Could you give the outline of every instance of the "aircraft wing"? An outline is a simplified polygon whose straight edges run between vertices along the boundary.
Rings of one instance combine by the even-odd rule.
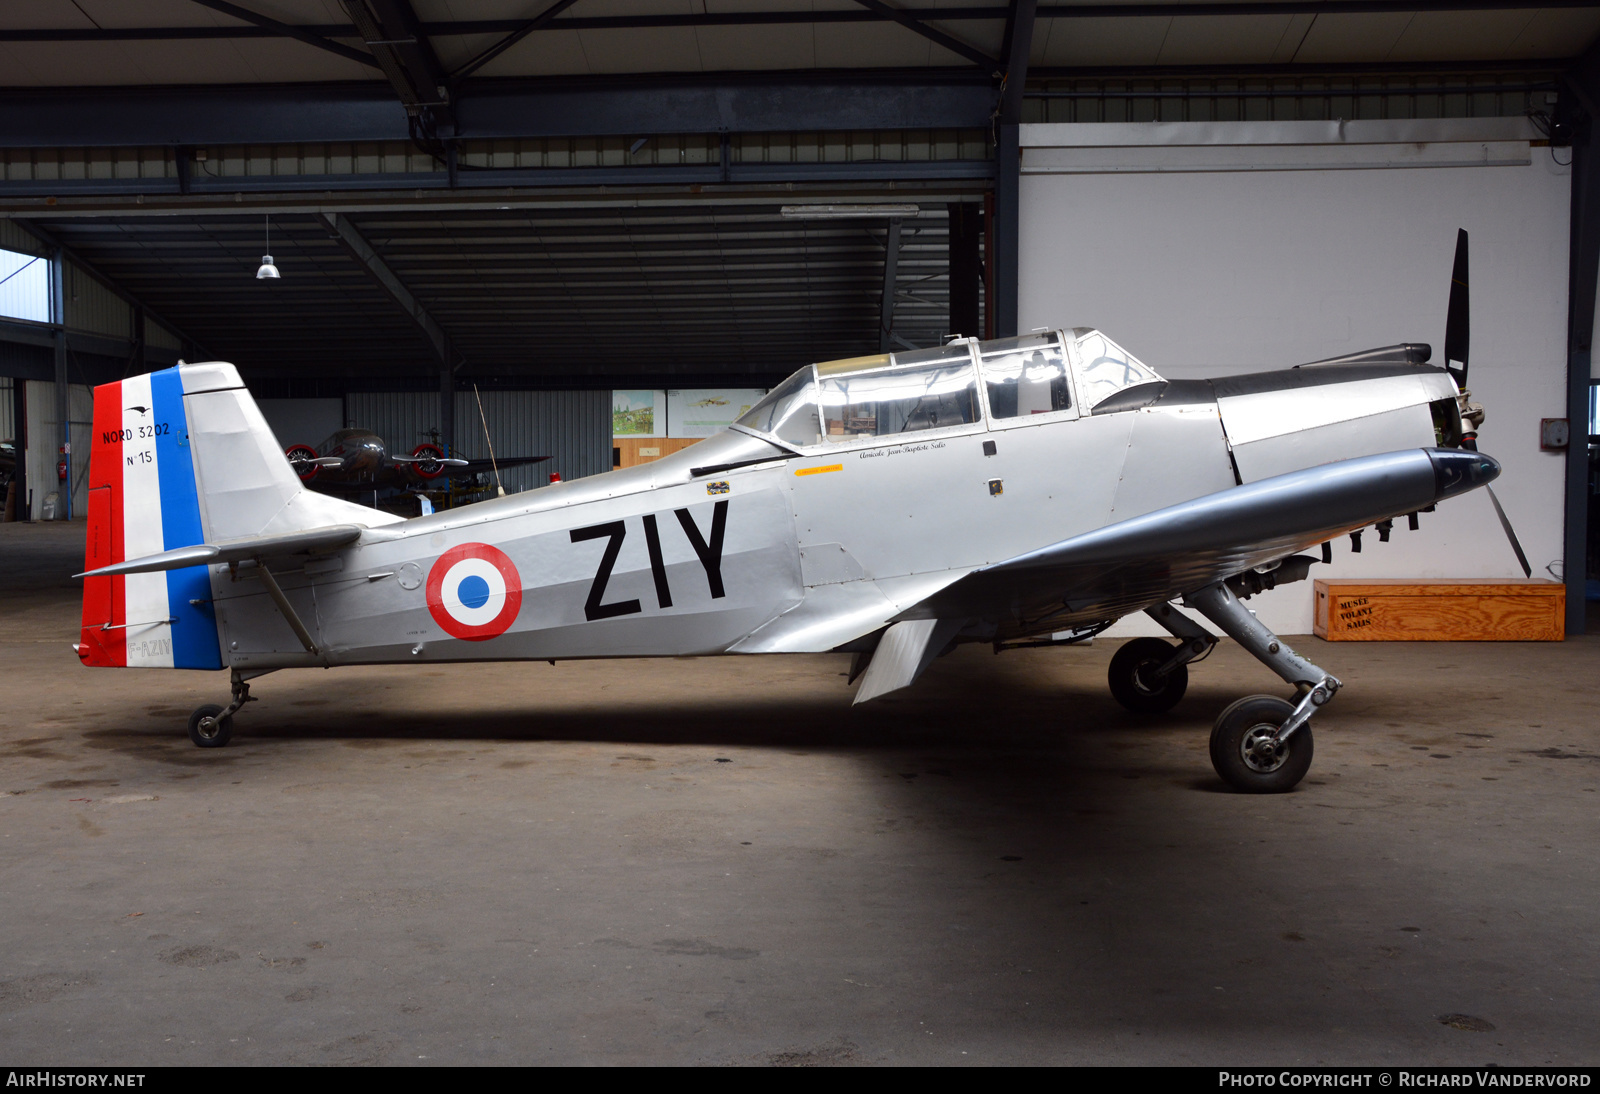
[[[501,458],[496,461],[482,459],[466,461],[465,466],[452,466],[446,469],[450,478],[467,477],[484,473],[492,473],[496,464],[501,470],[543,462],[552,458],[548,455],[519,457]]]
[[[1097,529],[965,575],[899,614],[895,621],[966,619],[994,621],[1004,630],[1028,633],[1028,626],[1046,621],[1059,627],[1114,619],[1374,523],[1433,506],[1437,500],[1483,485],[1498,474],[1498,464],[1480,453],[1455,450],[1416,449],[1345,460],[1254,482]]]

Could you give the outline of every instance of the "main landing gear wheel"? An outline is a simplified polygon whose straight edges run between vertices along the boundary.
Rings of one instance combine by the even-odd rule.
[[[1140,713],[1164,713],[1180,702],[1187,689],[1187,665],[1180,663],[1161,676],[1157,671],[1178,653],[1179,648],[1159,638],[1145,637],[1127,641],[1111,659],[1108,675],[1110,689],[1114,698],[1127,709]]]
[[[188,734],[193,744],[202,748],[221,748],[229,743],[233,727],[231,714],[225,714],[226,708],[213,704],[199,706],[191,715],[188,722]]]
[[[1210,740],[1210,756],[1217,774],[1234,789],[1248,793],[1280,793],[1293,789],[1307,772],[1313,759],[1313,742],[1310,723],[1306,722],[1286,741],[1278,741],[1279,729],[1295,710],[1294,705],[1275,696],[1255,695],[1235,701],[1218,716]]]

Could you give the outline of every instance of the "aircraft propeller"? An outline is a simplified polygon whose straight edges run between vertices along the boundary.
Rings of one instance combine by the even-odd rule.
[[[1461,389],[1466,389],[1470,343],[1470,306],[1468,276],[1468,233],[1459,228],[1449,294],[1444,347],[1446,368]]]
[[[1462,447],[1476,450],[1476,429],[1481,426],[1483,415],[1481,407],[1471,403],[1467,383],[1470,342],[1469,255],[1468,233],[1463,229],[1458,230],[1447,312],[1444,347],[1445,367],[1462,391],[1463,417],[1470,427],[1463,435]],[[1492,487],[1484,486],[1511,547],[1526,576],[1531,576],[1531,567],[1510,521]]]

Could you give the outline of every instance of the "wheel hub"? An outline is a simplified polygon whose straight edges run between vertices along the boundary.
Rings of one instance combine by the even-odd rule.
[[[214,739],[219,732],[220,726],[218,719],[212,716],[205,716],[200,719],[197,727],[201,736],[207,739]]]
[[[1255,726],[1245,733],[1241,740],[1241,753],[1243,761],[1251,770],[1261,773],[1270,773],[1283,765],[1288,755],[1288,747],[1277,739],[1278,726],[1264,723]]]

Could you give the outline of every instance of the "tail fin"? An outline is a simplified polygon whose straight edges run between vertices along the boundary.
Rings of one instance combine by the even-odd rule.
[[[286,459],[283,450],[231,363],[212,362],[179,366],[173,371],[180,374],[205,541],[215,543],[252,536],[284,534],[337,524],[381,525],[397,522],[404,518],[307,490]]]
[[[232,364],[210,363],[177,367],[96,387],[91,445],[86,570],[192,545],[341,524],[385,525],[401,518],[305,491]],[[207,565],[165,571],[85,578],[79,657],[88,665],[214,669],[223,667]]]

